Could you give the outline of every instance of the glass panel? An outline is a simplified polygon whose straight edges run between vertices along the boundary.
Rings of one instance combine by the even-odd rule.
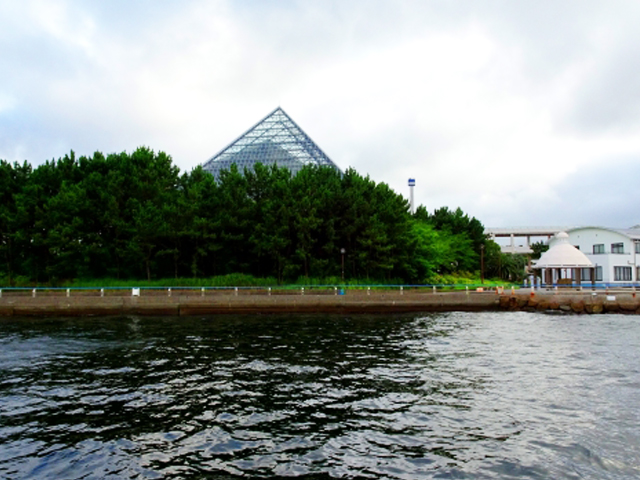
[[[211,173],[218,179],[221,171],[234,163],[238,165],[241,172],[245,167],[251,169],[258,162],[268,165],[275,164],[282,167],[288,167],[295,175],[304,165],[311,164],[321,166],[329,166],[341,170],[322,151],[288,116],[282,109],[278,108],[234,142],[204,164],[203,168]]]
[[[618,266],[614,267],[614,281],[631,281],[632,275],[632,271],[631,267],[621,266]]]

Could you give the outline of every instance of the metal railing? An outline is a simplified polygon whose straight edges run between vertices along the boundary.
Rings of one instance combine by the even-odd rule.
[[[541,292],[550,291],[567,293],[577,291],[626,291],[635,292],[640,286],[640,282],[628,282],[630,283],[566,284],[531,285],[507,283],[503,285],[469,284],[397,284],[355,285],[349,284],[315,285],[246,286],[207,286],[203,287],[175,286],[105,287],[0,287],[0,298],[8,296],[30,296],[35,298],[39,296],[98,296],[102,297],[115,296],[121,297],[126,296],[165,296],[169,297],[179,295],[199,296],[222,295],[338,295],[352,294],[367,295],[385,293],[393,293],[401,295],[415,293],[421,294],[450,292],[483,293],[514,293],[518,290]]]

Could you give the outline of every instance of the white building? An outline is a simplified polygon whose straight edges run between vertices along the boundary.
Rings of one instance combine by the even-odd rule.
[[[485,234],[500,245],[502,253],[511,254],[532,254],[533,250],[530,247],[532,241],[547,241],[553,236],[561,232],[570,230],[575,227],[546,226],[544,227],[518,227],[496,228],[489,228],[485,229]],[[504,243],[506,239],[510,242],[508,244]]]
[[[567,230],[569,243],[581,251],[590,260],[594,267],[595,281],[599,283],[614,284],[627,284],[640,282],[640,227],[636,228],[623,230],[598,227],[578,227]],[[591,281],[589,268],[580,271],[581,281],[586,283]],[[549,240],[550,248],[562,240],[555,236]]]

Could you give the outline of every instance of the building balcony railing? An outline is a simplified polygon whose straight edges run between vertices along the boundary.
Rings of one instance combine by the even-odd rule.
[[[616,252],[606,251],[604,252],[583,252],[584,254],[588,256],[592,255],[596,256],[601,255],[631,255],[631,253],[629,252]]]

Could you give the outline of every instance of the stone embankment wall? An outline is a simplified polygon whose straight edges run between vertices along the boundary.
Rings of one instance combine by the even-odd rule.
[[[172,297],[164,293],[143,291],[139,297],[133,295],[128,291],[102,296],[86,292],[76,295],[67,296],[60,292],[41,294],[34,297],[25,293],[12,294],[4,292],[0,300],[0,316],[78,316],[101,315],[171,315],[175,316],[231,314],[312,313],[394,313],[462,311],[553,311],[571,313],[640,313],[640,300],[631,292],[610,294],[586,292],[556,292],[537,290],[532,294],[527,290],[501,293],[453,291],[436,293],[421,291],[375,291],[352,290],[343,295],[310,293],[306,294],[289,292],[270,295],[263,292],[235,293],[208,292],[203,295],[174,293]]]
[[[538,311],[560,311],[570,313],[585,313],[589,314],[608,313],[619,313],[640,314],[640,300],[634,292],[597,293],[591,292],[579,292],[568,294],[542,293],[526,294],[502,295],[499,300],[500,308],[505,310]]]

